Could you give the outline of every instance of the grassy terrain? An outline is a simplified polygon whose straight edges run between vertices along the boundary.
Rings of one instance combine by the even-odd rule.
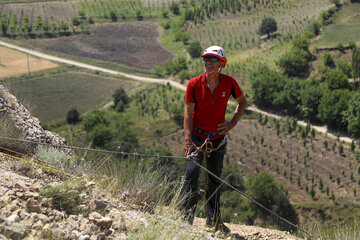
[[[120,86],[128,90],[139,85],[139,83],[121,80],[122,79],[104,77],[83,73],[69,72],[56,75],[47,76],[33,79],[12,82],[8,84],[10,90],[20,99],[25,99],[24,102],[28,102],[31,107],[31,112],[43,122],[48,122],[60,118],[65,118],[67,112],[71,106],[76,106],[81,114],[93,109],[101,107],[105,104],[112,100],[113,91]]]
[[[326,27],[321,35],[320,40],[313,43],[316,47],[329,46],[336,46],[337,43],[341,43],[346,44],[349,42],[359,42],[360,36],[360,30],[359,32],[360,25],[359,20],[360,22],[360,3],[354,3],[350,4],[348,2],[342,6],[341,11],[335,14],[334,19],[334,23]]]

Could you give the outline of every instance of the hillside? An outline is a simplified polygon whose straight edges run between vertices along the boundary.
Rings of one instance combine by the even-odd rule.
[[[293,0],[233,0],[131,1],[127,0],[45,1],[34,1],[25,3],[21,0],[8,0],[0,8],[1,24],[8,25],[7,29],[2,28],[2,40],[24,47],[27,51],[36,50],[36,58],[0,47],[0,81],[10,88],[11,92],[28,105],[32,112],[41,120],[43,128],[56,132],[67,140],[70,145],[162,155],[182,156],[183,140],[182,122],[183,103],[183,93],[166,85],[148,83],[172,79],[178,88],[184,89],[189,78],[203,72],[202,62],[192,57],[187,49],[192,43],[199,41],[201,47],[216,44],[224,46],[230,62],[222,73],[231,74],[236,78],[253,108],[255,103],[264,111],[273,112],[281,117],[274,119],[249,110],[228,137],[229,141],[225,163],[227,169],[233,169],[240,177],[239,184],[257,174],[267,172],[272,175],[296,210],[300,226],[312,229],[318,222],[328,229],[339,229],[331,223],[350,225],[356,223],[360,188],[360,154],[358,142],[343,142],[340,136],[350,137],[345,126],[340,131],[327,128],[326,117],[319,118],[318,106],[321,100],[312,98],[327,87],[327,72],[343,71],[341,78],[345,79],[348,97],[358,94],[358,88],[351,79],[352,44],[359,46],[359,4],[344,0],[339,8],[333,8],[337,1]],[[282,86],[282,91],[274,91],[278,105],[272,104],[261,106],[262,101],[256,101],[256,92],[251,83],[251,74],[264,64],[291,84]],[[279,59],[294,48],[292,40],[304,34],[309,38],[308,65],[305,73],[298,76],[286,76],[278,63]],[[255,213],[247,210],[248,204],[244,199],[227,193],[224,197],[224,218],[234,223],[244,223],[250,218],[255,225],[274,225],[253,217]],[[85,130],[85,120],[74,124],[66,124],[66,115],[74,105],[79,111],[82,120],[98,110],[105,119],[101,129]],[[257,30],[262,18],[271,15],[278,21],[278,31],[268,38],[259,37]],[[106,176],[104,185],[120,185],[127,181],[126,174],[119,179],[115,176],[120,170],[104,163],[105,168],[100,171]],[[97,167],[110,159],[119,159],[112,155],[77,152],[76,156]],[[112,100],[113,92],[121,87],[125,91],[129,102],[121,113],[115,111]],[[143,158],[134,156],[131,163],[150,174],[157,162],[154,158]],[[183,173],[183,159],[160,161],[176,169],[174,178],[180,179]],[[311,126],[298,125],[297,119],[310,121],[329,132],[325,135],[313,130]],[[315,22],[322,23],[317,35],[309,37],[309,27]],[[228,105],[227,118],[231,118],[233,106]],[[336,114],[342,125],[343,108]],[[332,109],[336,104],[323,105],[322,110]],[[326,65],[324,57],[333,58],[333,63]],[[303,94],[308,86],[312,86],[310,94]],[[56,64],[42,60],[44,57],[57,62]],[[94,144],[93,138],[106,135]],[[7,132],[4,126],[0,131],[0,136]],[[242,237],[236,226],[230,225]],[[144,179],[140,184],[149,187]],[[161,194],[152,189],[152,195]],[[309,101],[304,105],[304,95]],[[129,179],[128,185],[135,184]],[[309,109],[313,110],[309,119]],[[132,189],[136,197],[137,190]]]

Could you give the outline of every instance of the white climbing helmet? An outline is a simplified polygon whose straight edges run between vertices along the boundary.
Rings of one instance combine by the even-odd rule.
[[[218,46],[211,46],[206,49],[201,57],[204,58],[206,56],[214,56],[219,58],[220,60],[220,62],[224,62],[224,64],[223,68],[225,67],[227,62],[227,58],[225,52],[223,48]]]

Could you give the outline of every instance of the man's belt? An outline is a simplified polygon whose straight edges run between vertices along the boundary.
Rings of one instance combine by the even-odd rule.
[[[220,132],[222,131],[214,132],[215,133],[210,133],[199,128],[193,126],[193,127],[192,129],[196,132],[204,135],[208,137],[215,136],[220,136]]]

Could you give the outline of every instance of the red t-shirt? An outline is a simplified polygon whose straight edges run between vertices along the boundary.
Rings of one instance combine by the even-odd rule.
[[[209,133],[213,133],[217,132],[217,125],[224,122],[227,104],[230,94],[235,98],[240,97],[243,93],[235,79],[228,75],[220,74],[219,79],[219,84],[214,90],[212,95],[210,88],[207,86],[206,77],[206,72],[197,77],[191,79],[187,86],[185,102],[190,103],[195,103],[195,108],[192,116],[193,120],[193,126]],[[195,131],[192,132],[195,134],[202,137],[208,137]],[[222,136],[212,136],[211,139],[215,139]]]

